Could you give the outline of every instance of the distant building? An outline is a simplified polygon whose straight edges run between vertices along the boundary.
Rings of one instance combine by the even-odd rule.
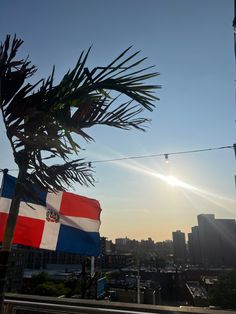
[[[127,248],[127,244],[129,239],[127,237],[125,238],[119,238],[115,239],[115,246],[117,251],[125,251]]]
[[[219,249],[219,264],[221,265],[232,266],[236,267],[236,224],[234,219],[216,219],[217,233],[218,237]]]
[[[173,244],[174,262],[177,264],[182,264],[186,262],[187,258],[187,254],[185,238],[185,234],[179,230],[176,230],[178,231],[172,233],[173,240]]]
[[[189,241],[189,248],[190,260],[192,264],[204,265],[208,267],[215,266],[213,267],[219,266],[236,267],[236,224],[234,219],[215,219],[215,216],[212,214],[202,214],[198,216],[198,226],[193,227],[191,232],[188,237]]]
[[[106,255],[105,254],[107,253],[107,238],[105,237],[100,237],[100,254]]]
[[[201,265],[202,263],[202,256],[200,244],[199,233],[199,227],[197,226],[195,226],[191,228],[192,232],[188,234],[188,243],[189,253],[190,263],[194,265]]]
[[[11,252],[9,257],[8,264],[7,276],[6,287],[6,291],[9,292],[18,292],[21,287],[23,278],[25,259],[25,252],[23,248],[22,249],[18,249],[17,247],[18,246],[13,244]]]
[[[42,249],[38,249],[29,247],[25,247],[25,268],[36,269],[44,269],[50,264],[73,264],[77,265],[82,263],[82,258],[80,255],[72,253],[63,252],[46,250]]]
[[[150,251],[150,250],[153,251],[155,246],[154,243],[154,242],[149,236],[148,240],[141,240],[140,244],[140,248],[142,248],[142,249]]]
[[[115,252],[115,244],[111,241],[113,240],[106,240],[106,254],[110,254]]]
[[[186,287],[189,294],[188,298],[190,302],[191,305],[201,307],[210,305],[209,304],[208,298],[207,296],[207,292],[203,286],[202,287],[198,281],[189,281],[186,283]]]
[[[158,258],[164,259],[166,260],[171,259],[169,258],[173,256],[173,241],[169,240],[165,240],[167,241],[157,242],[155,245],[155,249],[157,253]]]
[[[132,253],[121,253],[123,254],[101,255],[100,258],[100,266],[102,269],[106,269],[125,268],[134,265],[134,257]]]
[[[202,264],[205,265],[214,265],[219,258],[219,244],[216,239],[217,231],[216,229],[215,218],[213,214],[202,214],[197,216],[199,228],[199,234],[200,244],[202,255]]]

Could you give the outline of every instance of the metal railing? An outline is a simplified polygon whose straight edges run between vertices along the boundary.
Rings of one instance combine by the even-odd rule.
[[[206,308],[192,307],[185,306],[181,307],[165,306],[156,305],[138,304],[103,301],[90,300],[72,299],[65,298],[45,297],[14,294],[7,294],[4,303],[4,314],[73,314],[78,313],[89,314],[93,314],[97,313],[102,314],[104,313],[109,314],[152,314],[156,313],[165,314],[182,314],[186,313],[203,314],[236,314],[236,311],[218,310]]]

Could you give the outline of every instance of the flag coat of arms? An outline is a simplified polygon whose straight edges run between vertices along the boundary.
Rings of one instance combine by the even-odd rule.
[[[101,208],[97,200],[67,192],[49,193],[43,191],[32,187],[33,190],[37,192],[37,197],[33,200],[28,197],[23,197],[20,204],[19,213],[16,227],[14,235],[13,243],[44,249],[76,253],[88,256],[95,256],[99,255],[100,247],[100,238],[99,233]],[[4,232],[11,203],[15,188],[16,178],[6,174],[3,179],[0,201],[0,242],[2,242]]]

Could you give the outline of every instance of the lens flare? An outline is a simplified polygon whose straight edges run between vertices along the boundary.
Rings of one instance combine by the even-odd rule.
[[[169,185],[177,188],[181,188],[196,195],[201,198],[206,200],[209,202],[222,208],[226,208],[228,207],[225,202],[232,205],[236,204],[236,203],[235,199],[232,199],[206,190],[192,185],[185,182],[174,176],[169,175],[165,175],[156,171],[148,167],[147,167],[136,161],[132,161],[128,162],[125,163],[120,161],[116,161],[115,164],[128,169],[131,170],[145,174],[150,176],[155,177],[161,180]]]

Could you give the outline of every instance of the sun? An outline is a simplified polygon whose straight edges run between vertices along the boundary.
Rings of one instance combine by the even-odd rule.
[[[152,173],[152,175],[162,180],[168,184],[174,187],[181,187],[189,190],[193,190],[195,189],[192,185],[188,184],[181,180],[173,176],[168,176],[158,173]]]
[[[180,181],[180,180],[173,176],[166,176],[166,178],[164,180],[169,184],[173,186],[182,186],[183,184],[184,183]]]

